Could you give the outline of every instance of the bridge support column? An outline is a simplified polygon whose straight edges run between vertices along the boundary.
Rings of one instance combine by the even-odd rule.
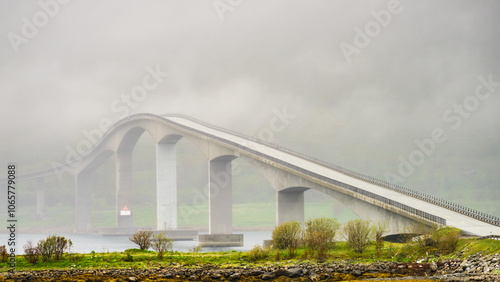
[[[297,188],[289,188],[289,189],[278,191],[276,197],[276,221],[277,225],[290,221],[294,220],[303,223],[304,221],[304,191],[307,189]]]
[[[177,194],[176,153],[176,143],[158,143],[157,146],[157,203],[157,230],[177,229]]]
[[[231,162],[233,158],[220,157],[209,162],[209,222],[209,234],[232,234],[232,170]]]
[[[44,179],[42,178],[38,178],[37,181],[36,197],[37,207],[37,214],[38,216],[42,216],[44,212],[45,206],[45,196],[44,198],[45,186]]]
[[[126,152],[118,152],[116,155],[116,198],[117,226],[133,226],[133,188],[132,151]],[[124,213],[120,212],[126,207],[131,213]]]
[[[91,227],[91,197],[90,178],[88,174],[81,173],[76,176],[75,183],[76,187],[75,191],[75,228],[77,232],[88,232]]]

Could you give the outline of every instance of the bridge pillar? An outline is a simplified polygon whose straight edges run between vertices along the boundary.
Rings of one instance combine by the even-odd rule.
[[[276,224],[278,225],[290,221],[294,220],[303,223],[305,218],[304,213],[304,192],[307,188],[298,187],[294,187],[279,191],[277,191],[276,200]]]
[[[176,164],[176,143],[158,143],[157,146],[157,203],[157,230],[177,229],[177,181]]]
[[[36,197],[37,207],[37,214],[38,216],[42,216],[44,212],[45,206],[45,196],[44,198],[45,186],[44,179],[42,178],[38,178],[37,181]]]
[[[91,227],[91,196],[90,179],[89,174],[81,173],[75,176],[75,183],[76,187],[75,192],[75,228],[77,232],[87,232]]]
[[[116,222],[117,226],[133,226],[133,183],[132,156],[132,151],[127,151],[123,152],[116,152],[116,204],[117,220]],[[121,211],[126,208],[132,213],[128,213],[121,214]]]
[[[231,162],[234,156],[223,156],[209,161],[209,234],[232,234],[232,169]]]

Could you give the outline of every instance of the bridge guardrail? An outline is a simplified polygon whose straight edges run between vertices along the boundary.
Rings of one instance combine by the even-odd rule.
[[[187,119],[217,130],[243,138],[247,139],[260,144],[265,145],[280,151],[285,152],[334,170],[352,177],[410,196],[448,209],[490,224],[500,226],[500,218],[495,216],[484,213],[431,195],[415,190],[409,188],[405,186],[388,182],[333,164],[299,153],[253,137],[243,135],[239,133],[206,123],[184,115],[166,115],[169,116],[175,116]],[[391,203],[391,200],[384,197],[381,197],[385,199],[378,199],[381,201],[415,214],[426,214],[422,211],[411,211],[412,208],[397,202]],[[426,216],[426,218],[440,224],[444,220],[443,218],[432,220],[432,216]],[[373,194],[373,197],[377,198],[382,196]],[[363,190],[365,193],[371,193],[367,191]]]

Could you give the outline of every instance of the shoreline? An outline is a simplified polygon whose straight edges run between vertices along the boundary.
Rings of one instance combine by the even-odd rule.
[[[443,262],[415,263],[379,262],[365,264],[352,264],[347,261],[321,264],[323,263],[309,264],[305,263],[293,264],[284,264],[278,263],[257,267],[249,267],[243,263],[239,266],[223,267],[210,265],[188,266],[173,263],[163,266],[151,268],[102,268],[80,269],[73,267],[66,269],[60,269],[20,271],[13,274],[4,272],[0,274],[0,282],[7,281],[59,281],[63,280],[80,281],[211,281],[344,281],[476,281],[496,282],[500,280],[500,274],[463,270],[463,265],[467,260],[452,260]]]

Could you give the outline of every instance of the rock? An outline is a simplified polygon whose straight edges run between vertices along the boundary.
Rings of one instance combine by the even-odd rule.
[[[231,275],[230,275],[229,279],[233,281],[236,280],[240,279],[241,277],[241,273],[237,272],[235,273]]]
[[[436,271],[438,268],[437,264],[433,261],[429,264],[429,266],[432,271]]]
[[[189,278],[190,281],[194,281],[198,280],[198,277],[195,275],[191,275]]]
[[[249,272],[248,275],[251,276],[258,276],[264,274],[264,271],[258,270],[253,270]]]
[[[267,272],[263,274],[261,278],[263,280],[267,280],[274,279],[276,276],[274,272]]]
[[[286,271],[283,269],[278,269],[272,272],[275,274],[275,277],[285,276],[286,275]]]
[[[357,269],[352,271],[352,275],[356,276],[360,276],[363,275],[363,272],[360,270]]]
[[[320,280],[320,276],[315,272],[313,272],[309,275],[309,279],[313,282],[318,281]]]
[[[298,277],[302,275],[302,269],[300,268],[294,268],[286,270],[286,276],[287,276],[291,278]]]
[[[138,281],[138,278],[134,277],[129,277],[128,276],[127,281]]]

